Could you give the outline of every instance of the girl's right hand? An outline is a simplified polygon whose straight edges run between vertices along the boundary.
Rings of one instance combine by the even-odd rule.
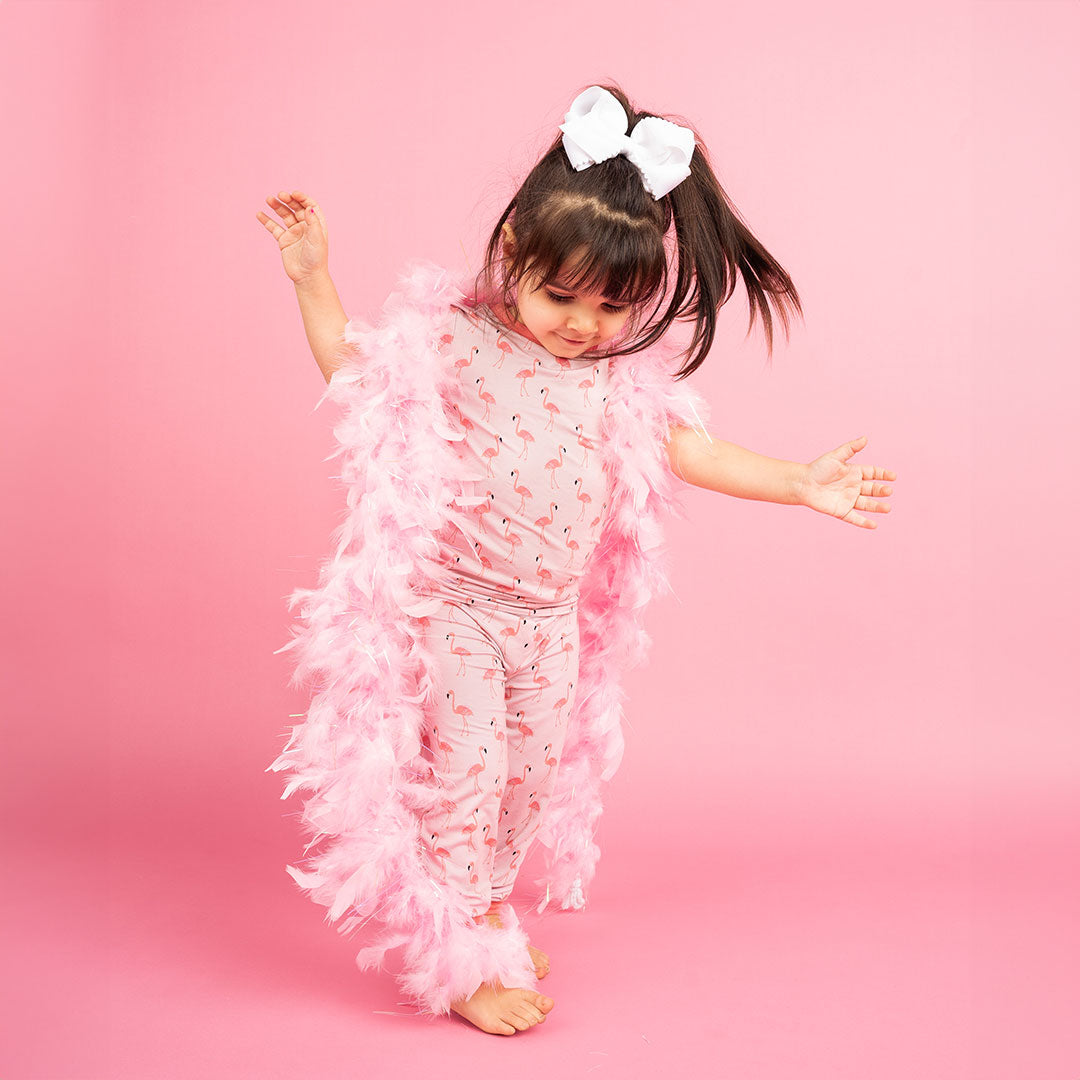
[[[255,215],[278,242],[285,271],[295,284],[321,272],[328,272],[328,231],[322,211],[312,199],[300,191],[286,192],[281,190],[277,197],[269,196],[266,201],[284,223],[284,227],[260,211]]]

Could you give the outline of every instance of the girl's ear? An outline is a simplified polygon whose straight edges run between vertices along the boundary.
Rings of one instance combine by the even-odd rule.
[[[502,229],[502,241],[504,246],[509,250],[513,248],[515,240],[512,228],[508,222],[504,222]]]

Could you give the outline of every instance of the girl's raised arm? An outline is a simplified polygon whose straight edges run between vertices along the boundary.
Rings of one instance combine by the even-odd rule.
[[[278,241],[285,271],[294,284],[309,345],[327,384],[347,352],[343,335],[348,319],[328,270],[328,231],[322,211],[312,199],[300,191],[282,192],[277,197],[269,196],[266,202],[280,215],[284,227],[259,210],[256,217]]]

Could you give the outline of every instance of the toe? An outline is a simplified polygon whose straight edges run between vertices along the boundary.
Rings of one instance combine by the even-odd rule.
[[[536,991],[528,991],[528,1000],[545,1015],[550,1011],[554,1004],[552,999]]]

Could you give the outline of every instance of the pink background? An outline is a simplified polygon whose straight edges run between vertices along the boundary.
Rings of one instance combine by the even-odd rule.
[[[5,120],[3,301],[4,695],[3,1078],[345,1077],[523,1075],[653,1077],[668,1069],[758,1080],[1000,1080],[1079,1077],[1080,742],[1076,721],[1076,142],[1078,5],[1070,2],[764,3],[445,5],[5,1],[0,8],[0,87]],[[331,224],[331,270],[350,315],[375,311],[407,256],[474,265],[481,240],[579,88],[611,76],[641,105],[690,119],[703,133],[722,182],[755,233],[794,277],[807,313],[767,366],[761,329],[748,338],[741,286],[696,383],[712,404],[714,434],[770,455],[806,461],[865,432],[870,443],[857,459],[897,470],[893,510],[870,532],[800,509],[682,489],[689,520],[668,523],[675,593],[649,611],[652,661],[628,680],[627,752],[598,834],[604,853],[587,912],[525,917],[532,939],[552,956],[550,1021],[510,1041],[408,1014],[389,975],[357,973],[352,952],[283,870],[299,853],[298,800],[280,803],[281,777],[265,771],[307,699],[288,687],[286,594],[313,580],[343,503],[329,464],[331,411],[311,409],[323,389],[275,243],[254,217],[268,193],[298,186],[318,198]],[[519,880],[519,911],[531,901],[536,851]]]

